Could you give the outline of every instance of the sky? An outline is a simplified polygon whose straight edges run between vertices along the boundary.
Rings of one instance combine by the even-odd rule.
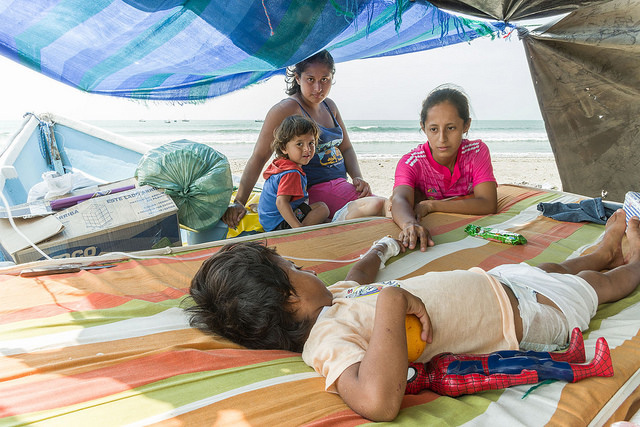
[[[542,120],[523,46],[514,30],[509,38],[492,40],[488,37],[432,50],[384,58],[360,60],[337,64],[333,87],[329,97],[335,100],[344,120],[418,120],[421,103],[431,89],[443,83],[453,83],[464,88],[470,98],[473,119],[486,120]],[[137,101],[101,95],[88,94],[35,72],[0,55],[0,95],[0,120],[20,120],[26,112],[42,113],[49,112],[79,120],[133,120],[170,119],[255,120],[262,119],[273,104],[286,97],[284,77],[278,75],[265,82],[198,104],[179,104]]]

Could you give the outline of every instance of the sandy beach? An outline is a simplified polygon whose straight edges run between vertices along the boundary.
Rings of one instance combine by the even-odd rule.
[[[494,174],[499,184],[514,184],[547,189],[561,190],[562,186],[554,159],[548,156],[529,156],[527,157],[498,157],[492,159]],[[372,190],[375,194],[388,197],[392,193],[395,167],[400,157],[395,158],[376,159],[368,158],[360,158],[359,161],[362,173],[371,186]],[[247,160],[230,160],[232,174],[240,176]]]

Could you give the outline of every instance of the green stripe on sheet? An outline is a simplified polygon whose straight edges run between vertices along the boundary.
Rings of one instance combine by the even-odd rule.
[[[557,194],[544,194],[528,197],[514,204],[508,209],[498,214],[477,218],[460,218],[461,222],[473,223],[484,226],[505,222],[513,218],[526,208],[537,205],[539,203],[559,198]],[[349,271],[353,264],[347,264],[332,270],[321,273],[319,276],[328,286],[344,279]],[[457,227],[451,231],[433,236],[434,241],[439,244],[458,242],[469,236],[464,231],[464,227]],[[412,253],[412,251],[407,251],[390,260],[389,263],[398,262],[404,257]],[[576,246],[575,250],[581,246]]]
[[[561,262],[565,260],[582,248],[595,244],[604,231],[604,226],[596,224],[585,224],[579,228],[573,233],[565,238],[552,243],[537,256],[529,260],[523,260],[527,263],[534,266],[547,262]]]
[[[637,287],[635,291],[625,298],[613,303],[602,304],[598,306],[598,310],[595,316],[591,320],[589,326],[589,331],[600,329],[602,321],[607,319],[620,313],[626,309],[640,302],[640,287]]]
[[[391,423],[376,423],[376,425],[396,425],[422,427],[425,426],[436,426],[440,425],[453,426],[465,424],[486,411],[490,404],[497,402],[504,390],[496,390],[477,393],[473,395],[467,395],[454,398],[442,396],[428,403],[402,409],[396,419]]]
[[[344,280],[354,263],[349,263],[351,264],[344,265],[338,268],[327,271],[319,274],[318,277],[328,286],[335,284],[337,282]]]
[[[519,201],[514,203],[506,212],[510,212],[514,211],[518,213],[531,206],[537,206],[538,203],[545,202],[551,202],[556,200],[564,195],[553,193],[540,193],[535,195],[529,196]],[[488,217],[492,217],[492,215]]]
[[[1,419],[0,425],[35,424],[46,426],[50,425],[107,426],[130,424],[218,395],[260,382],[298,374],[310,373],[314,371],[304,363],[300,357],[292,357],[235,368],[200,372],[175,376],[124,392],[66,407]]]
[[[149,302],[141,300],[133,300],[112,308],[85,311],[71,312],[46,318],[39,318],[9,323],[0,326],[0,340],[5,341],[35,337],[105,325],[129,319],[152,316],[165,311],[170,308],[181,307],[181,303],[184,297],[158,302]]]

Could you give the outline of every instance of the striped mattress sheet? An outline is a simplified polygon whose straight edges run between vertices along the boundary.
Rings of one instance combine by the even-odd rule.
[[[189,327],[184,311],[190,280],[204,259],[229,241],[186,247],[176,255],[127,258],[111,268],[29,278],[0,273],[0,425],[219,425],[328,425],[355,426],[369,423],[349,409],[338,395],[324,392],[324,380],[291,351],[252,351]],[[440,396],[429,391],[405,398],[396,425],[603,425],[630,417],[640,401],[640,334],[640,294],[638,290],[624,300],[600,306],[585,335],[587,358],[592,358],[597,337],[606,337],[612,350],[615,374],[612,378],[588,378],[572,385],[559,381],[537,387],[521,386],[454,398]],[[422,220],[431,232],[437,245],[425,252],[409,251],[389,261],[377,279],[403,278],[424,273],[477,266],[488,269],[503,263],[559,261],[582,254],[600,240],[605,227],[589,223],[564,223],[545,218],[535,208],[541,202],[580,200],[579,195],[513,186],[499,186],[499,213],[490,217],[434,213]],[[237,238],[233,240],[259,240],[276,247],[283,256],[295,256],[297,264],[314,269],[328,285],[344,278],[352,263],[369,248],[373,241],[387,234],[397,235],[398,229],[390,219],[376,218]],[[527,245],[513,246],[468,236],[462,229],[470,223],[521,232],[528,240]]]

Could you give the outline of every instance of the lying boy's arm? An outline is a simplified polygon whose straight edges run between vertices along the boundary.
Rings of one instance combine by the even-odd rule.
[[[350,281],[354,281],[361,285],[369,284],[374,282],[380,267],[381,262],[380,253],[384,256],[385,252],[389,250],[388,243],[384,243],[383,241],[377,241],[359,261],[355,263],[346,276],[345,280]],[[403,253],[406,249],[399,243],[397,245]],[[391,252],[384,258],[388,260],[388,256],[393,256],[397,252]]]
[[[346,281],[354,281],[361,285],[369,284],[374,282],[380,267],[381,259],[378,255],[378,251],[384,251],[384,247],[380,248],[378,245],[374,245],[360,260],[356,262],[347,274],[345,278]]]
[[[285,221],[293,228],[297,228],[302,226],[302,225],[295,215],[292,209],[290,204],[291,196],[279,195],[276,199],[276,206]]]
[[[405,323],[405,315],[411,313],[416,314],[423,324],[423,337],[427,343],[431,342],[431,330],[430,321],[424,305],[421,300],[403,289],[395,287],[385,287],[380,293],[377,301],[373,332],[368,348],[362,361],[351,366],[342,373],[336,382],[337,391],[350,408],[362,416],[374,421],[389,421],[394,419],[398,414],[405,391],[408,365]]]

